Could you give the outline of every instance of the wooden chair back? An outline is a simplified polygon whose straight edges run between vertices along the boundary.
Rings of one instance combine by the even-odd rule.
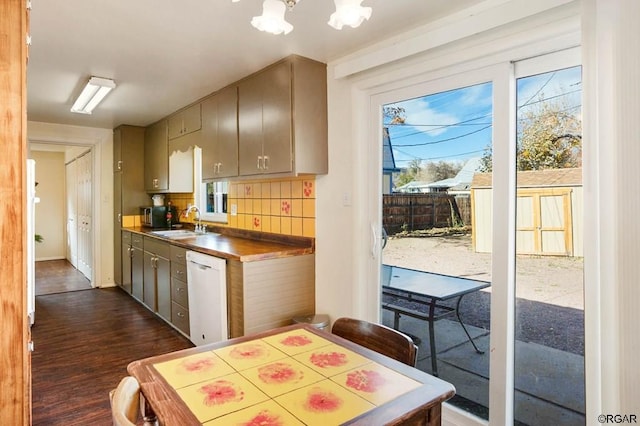
[[[414,367],[417,359],[417,347],[411,338],[405,334],[386,326],[356,319],[343,317],[336,320],[332,327],[332,333],[372,350],[411,366]]]
[[[134,377],[126,376],[121,380],[116,389],[112,390],[110,394],[111,409],[114,426],[135,426],[136,422],[138,418],[140,402],[140,389],[138,381]]]

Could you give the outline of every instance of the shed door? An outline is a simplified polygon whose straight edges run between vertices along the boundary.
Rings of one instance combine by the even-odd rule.
[[[535,190],[526,190],[520,189],[518,193],[517,204],[517,254],[563,255],[572,256],[573,252],[571,208],[571,189],[558,189],[541,191]]]

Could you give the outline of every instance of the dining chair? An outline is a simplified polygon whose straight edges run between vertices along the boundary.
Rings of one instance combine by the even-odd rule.
[[[414,367],[416,363],[418,349],[411,338],[403,333],[386,326],[352,318],[343,317],[336,320],[333,325],[331,332],[350,341]]]
[[[126,376],[121,380],[116,388],[109,392],[112,416],[114,426],[136,426],[139,415],[141,406],[141,398],[144,405],[144,397],[141,396],[139,383],[134,377]],[[143,408],[143,421],[145,426],[157,426],[158,424],[155,416],[145,416]]]

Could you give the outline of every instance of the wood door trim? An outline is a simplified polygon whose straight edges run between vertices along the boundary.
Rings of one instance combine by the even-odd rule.
[[[3,196],[0,200],[2,242],[0,249],[0,268],[2,272],[0,298],[0,322],[4,328],[0,335],[0,351],[3,359],[0,371],[0,424],[31,424],[30,354],[27,349],[30,333],[26,308],[27,297],[26,292],[26,225],[23,207],[26,203],[26,83],[27,47],[25,42],[28,29],[26,2],[22,0],[0,1],[0,38],[2,45],[0,52],[0,67],[3,71],[0,87],[1,121],[3,154],[0,160],[0,186]]]

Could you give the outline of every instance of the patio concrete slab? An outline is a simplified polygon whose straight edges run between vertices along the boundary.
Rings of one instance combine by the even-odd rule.
[[[533,425],[552,424],[584,424],[584,357],[533,343],[516,341],[516,355],[515,400],[517,419],[520,423]],[[454,385],[458,395],[485,407],[489,405],[489,330],[466,325],[468,330],[484,354],[476,353],[458,322],[454,320],[444,319],[435,323],[436,344],[440,377]],[[420,338],[417,368],[431,374],[431,366],[427,323],[422,320],[404,317],[400,320],[400,330]],[[383,316],[383,324],[392,326],[394,317],[387,311]]]

